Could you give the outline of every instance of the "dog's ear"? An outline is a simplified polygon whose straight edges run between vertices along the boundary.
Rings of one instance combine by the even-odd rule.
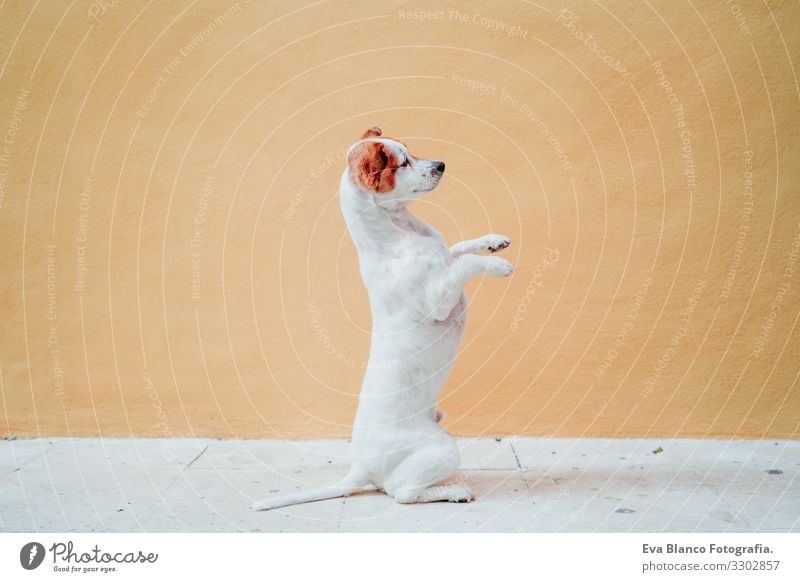
[[[366,142],[357,145],[352,149],[348,157],[348,165],[350,175],[357,185],[364,189],[379,193],[383,193],[393,190],[395,185],[395,179],[394,170],[397,165],[392,163],[393,155],[382,142]]]
[[[371,137],[378,137],[382,135],[382,130],[378,127],[372,127],[364,132],[360,139],[365,139]]]

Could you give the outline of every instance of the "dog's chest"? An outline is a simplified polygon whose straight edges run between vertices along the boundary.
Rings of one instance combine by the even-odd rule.
[[[447,266],[450,259],[449,252],[440,240],[430,236],[408,235],[395,244],[385,247],[384,252],[376,258],[375,276],[385,290],[414,290],[418,293],[424,284],[442,272]]]

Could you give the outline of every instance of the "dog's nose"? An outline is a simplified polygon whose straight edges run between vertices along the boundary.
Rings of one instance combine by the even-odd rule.
[[[443,162],[436,162],[435,168],[438,172],[443,173],[445,169],[445,163]]]

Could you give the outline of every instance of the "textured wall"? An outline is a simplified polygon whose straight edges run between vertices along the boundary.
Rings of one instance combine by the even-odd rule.
[[[490,232],[509,234],[515,242],[505,255],[519,267],[514,278],[477,280],[468,285],[472,313],[462,352],[442,399],[454,433],[592,436],[717,435],[796,437],[800,418],[799,367],[800,263],[798,31],[800,12],[797,2],[602,2],[598,3],[460,2],[91,2],[6,2],[0,10],[0,220],[2,432],[23,435],[204,435],[251,437],[319,437],[348,435],[369,345],[370,312],[336,199],[344,149],[368,126],[379,125],[420,155],[446,160],[448,171],[439,189],[414,207],[452,242]]]

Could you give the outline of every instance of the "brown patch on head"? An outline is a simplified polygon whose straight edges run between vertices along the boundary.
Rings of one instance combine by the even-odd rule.
[[[395,186],[395,173],[397,169],[397,161],[391,151],[381,141],[368,141],[359,143],[352,148],[348,157],[348,165],[351,178],[362,188],[378,193],[384,193],[392,191]]]
[[[371,137],[378,137],[382,135],[382,130],[378,127],[372,127],[363,133],[360,139],[365,139]]]

